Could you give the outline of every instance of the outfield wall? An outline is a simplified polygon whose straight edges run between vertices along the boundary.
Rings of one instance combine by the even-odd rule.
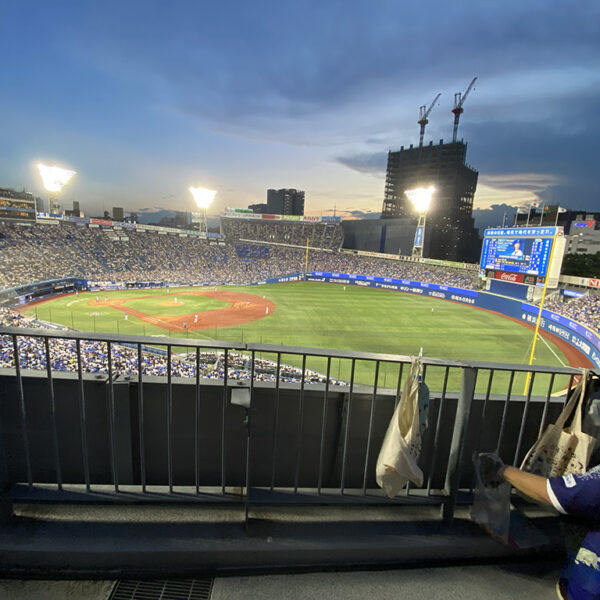
[[[251,286],[269,284],[290,282],[301,281],[305,279],[303,273],[294,273],[289,275],[272,278],[250,283]]]
[[[306,280],[370,287],[393,290],[453,301],[488,310],[531,324],[535,324],[539,311],[538,307],[521,301],[485,292],[429,283],[391,278],[316,271],[306,275]],[[567,318],[547,310],[542,310],[541,328],[565,340],[594,365],[600,369],[600,336],[584,326]]]

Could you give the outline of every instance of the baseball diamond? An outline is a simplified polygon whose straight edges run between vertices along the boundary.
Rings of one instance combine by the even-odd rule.
[[[64,295],[29,304],[20,309],[24,314],[84,331],[183,337],[239,342],[257,342],[297,346],[414,355],[422,351],[426,355],[460,360],[475,356],[479,359],[515,363],[524,362],[531,342],[531,325],[488,311],[446,300],[381,289],[312,282],[295,282],[252,286],[232,286],[213,288],[187,288],[119,290]],[[580,364],[582,358],[568,343],[549,333],[542,332],[544,343],[538,345],[536,360],[539,364]],[[371,383],[372,371],[362,360],[356,367],[357,382]],[[335,375],[349,376],[350,366],[342,362]],[[323,371],[324,365],[316,364],[312,368]],[[295,365],[295,358],[290,356],[288,362]]]

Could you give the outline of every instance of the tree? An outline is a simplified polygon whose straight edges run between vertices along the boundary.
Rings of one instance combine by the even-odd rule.
[[[596,252],[595,254],[567,254],[564,259],[562,267],[562,274],[590,278],[600,278],[600,252]]]

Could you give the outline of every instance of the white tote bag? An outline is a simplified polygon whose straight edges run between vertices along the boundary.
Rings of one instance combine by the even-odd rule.
[[[389,425],[379,454],[376,466],[376,482],[385,492],[388,497],[395,497],[409,480],[419,487],[423,484],[423,473],[417,463],[421,448],[421,437],[422,431],[426,426],[426,417],[429,401],[429,395],[427,387],[421,381],[422,365],[420,360],[415,359],[412,363],[399,403],[395,410]]]
[[[585,369],[571,398],[559,416],[556,423],[549,425],[542,435],[528,452],[521,466],[522,470],[546,477],[555,477],[571,473],[584,473],[587,469],[588,463],[595,446],[597,440],[582,431],[582,406],[585,399],[587,373]],[[575,411],[570,427],[565,427],[566,422]]]

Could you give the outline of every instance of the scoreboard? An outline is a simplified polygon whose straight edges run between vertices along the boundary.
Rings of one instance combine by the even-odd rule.
[[[565,242],[561,227],[520,227],[513,228],[489,229],[485,230],[480,266],[488,276],[508,281],[532,284],[542,282],[549,275],[548,270],[551,260],[551,252],[553,252],[552,265],[552,274],[559,273],[562,262]],[[556,240],[553,249],[553,239]]]

